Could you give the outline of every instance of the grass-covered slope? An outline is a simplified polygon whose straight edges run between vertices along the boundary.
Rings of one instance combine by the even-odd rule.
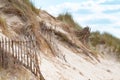
[[[95,31],[97,32],[91,32],[89,36],[87,36],[89,40],[89,44],[87,44],[90,48],[90,46],[96,47],[98,45],[103,44],[107,46],[108,47],[112,47],[114,53],[115,52],[118,54],[116,55],[120,55],[120,39],[119,39],[108,33],[106,33],[106,32],[101,34],[99,31]],[[73,18],[71,14],[69,13],[64,13],[66,14],[61,14],[56,18],[67,24],[75,30],[75,33],[78,33],[76,35],[79,39],[80,40],[82,41],[84,35],[85,37],[86,35],[87,34],[82,34],[83,27],[76,23]],[[86,42],[88,43],[88,41]]]
[[[116,52],[119,57],[120,53],[120,39],[115,37],[112,35],[108,33],[104,33],[100,34],[100,32],[92,32],[90,38],[90,42],[95,48],[96,46],[102,44],[107,46],[105,47],[111,47],[113,52]],[[115,55],[116,55],[116,54],[115,53]]]

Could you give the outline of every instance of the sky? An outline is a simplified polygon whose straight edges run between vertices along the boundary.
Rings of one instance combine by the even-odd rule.
[[[56,17],[59,15],[59,14],[68,12],[73,16],[74,20],[82,26],[84,27],[89,26],[91,29],[91,31],[99,31],[102,32],[100,33],[107,32],[119,38],[120,38],[120,0],[31,0],[34,5],[38,8],[43,9],[41,10],[45,10],[52,15]]]

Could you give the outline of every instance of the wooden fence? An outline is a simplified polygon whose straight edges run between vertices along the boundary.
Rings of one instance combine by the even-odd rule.
[[[55,32],[56,30],[57,32],[57,27],[56,26],[52,26],[48,23],[49,24],[42,23],[40,29],[41,27],[40,32],[40,34],[45,38],[47,42],[50,46],[52,50],[52,52],[55,56],[59,56],[55,53],[60,53],[60,49],[59,51],[58,46],[56,43],[59,41],[54,37],[56,37]],[[59,31],[58,30],[58,32],[59,32]]]
[[[22,65],[26,68],[30,70],[36,77],[40,78],[41,73],[40,72],[40,68],[39,63],[40,65],[38,58],[38,54],[39,56],[36,45],[36,41],[34,40],[28,41],[30,40],[13,40],[3,37],[1,37],[0,40],[0,64],[3,68],[7,68],[9,64],[10,60],[9,62],[10,59],[7,58],[11,58],[11,60],[12,60],[14,64],[18,64]]]

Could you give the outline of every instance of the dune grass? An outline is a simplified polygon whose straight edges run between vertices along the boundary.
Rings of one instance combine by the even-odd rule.
[[[36,8],[33,4],[33,3],[30,2],[30,0],[23,0],[23,2],[29,6],[31,10],[37,14],[38,15],[40,11],[40,10]]]
[[[5,30],[6,26],[6,23],[5,18],[4,20],[1,16],[0,19],[0,26],[2,26]]]
[[[76,30],[81,30],[83,28],[76,22],[75,22],[71,14],[67,12],[64,14],[59,14],[59,17],[58,15],[57,19],[62,21],[63,22],[67,24],[71,27],[72,27]]]
[[[20,15],[21,14],[22,15],[28,12],[29,11],[27,10],[32,11],[36,14],[38,15],[40,11],[40,10],[36,8],[33,4],[33,3],[30,2],[30,0],[22,0],[20,1],[16,0],[13,0],[9,1],[11,4],[11,6],[14,6],[9,9],[5,10],[5,11],[9,12],[13,12],[14,10],[14,13],[18,13]],[[22,5],[22,6],[21,7],[21,5]],[[14,8],[13,9],[13,7],[14,7]]]
[[[119,56],[120,54],[120,39],[117,38],[110,34],[105,32],[106,33],[100,34],[100,32],[96,31],[98,32],[92,32],[90,38],[90,43],[94,46],[101,44],[105,44],[105,45],[113,48],[113,51],[118,53]]]
[[[8,37],[12,37],[14,34],[15,36],[15,34],[9,26],[8,28],[8,26],[5,19],[1,17],[0,18],[0,28],[3,34],[7,36]]]

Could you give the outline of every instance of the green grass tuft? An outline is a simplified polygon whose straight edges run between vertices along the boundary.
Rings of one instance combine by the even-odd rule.
[[[99,45],[100,44],[104,44],[110,47],[113,47],[113,50],[119,54],[120,56],[120,39],[119,39],[108,33],[105,33],[101,34],[98,32],[92,32],[90,37],[90,41],[93,46]]]
[[[79,24],[75,22],[71,14],[67,12],[64,14],[59,14],[59,17],[58,15],[57,19],[62,21],[63,22],[67,24],[69,24],[70,27],[74,27],[75,30],[81,30],[82,28]]]

